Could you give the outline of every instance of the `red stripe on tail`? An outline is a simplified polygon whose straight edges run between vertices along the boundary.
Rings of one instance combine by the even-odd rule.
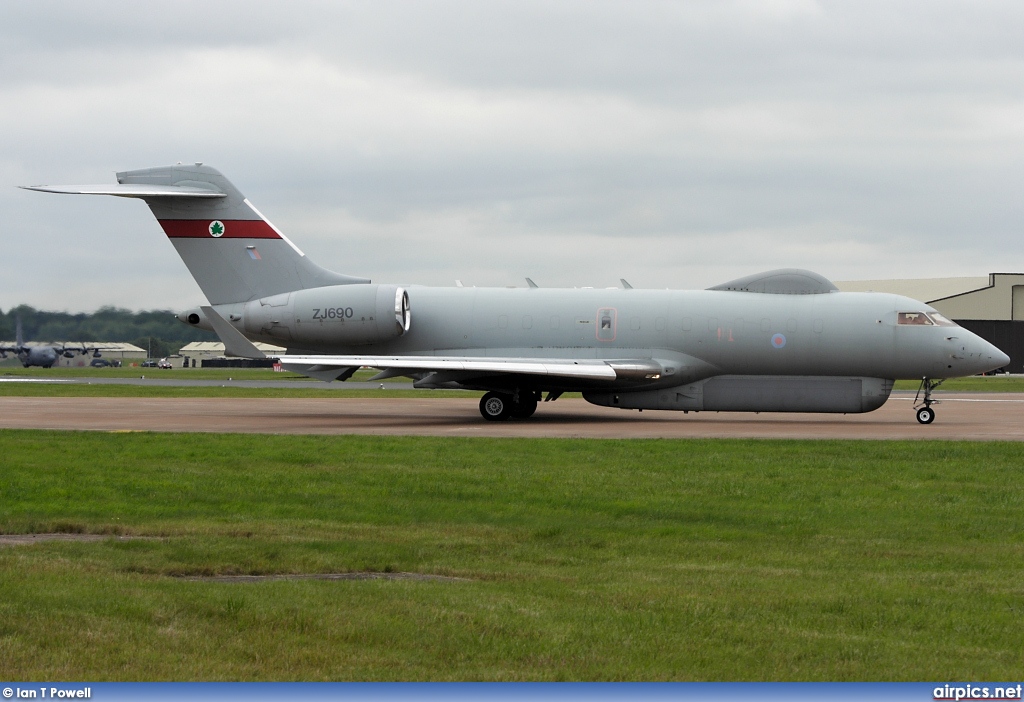
[[[236,238],[281,239],[278,233],[266,222],[262,220],[158,220],[169,238]]]

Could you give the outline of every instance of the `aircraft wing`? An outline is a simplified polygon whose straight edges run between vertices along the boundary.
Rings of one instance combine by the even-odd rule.
[[[65,343],[59,348],[59,352],[71,351],[83,354],[91,352],[106,350],[115,350],[120,347],[114,346],[103,346],[84,343]]]
[[[395,356],[323,355],[295,356],[287,355],[279,358],[284,369],[312,375],[320,372],[326,377],[331,375],[331,371],[365,366],[391,371],[404,371],[396,375],[445,371],[462,371],[486,374],[518,374],[612,381],[623,378],[638,379],[657,379],[663,371],[662,365],[653,359],[625,360],[579,360],[556,358],[431,356]]]

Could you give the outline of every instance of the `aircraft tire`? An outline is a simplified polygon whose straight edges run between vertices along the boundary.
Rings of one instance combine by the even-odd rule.
[[[920,424],[929,424],[933,422],[935,417],[935,411],[928,407],[923,407],[918,410],[916,416]]]
[[[507,419],[511,416],[513,404],[511,396],[504,394],[493,392],[488,392],[481,398],[479,406],[481,415],[488,421],[502,421]]]
[[[517,419],[528,419],[535,413],[538,405],[537,397],[534,393],[522,394],[519,402],[512,405],[511,412],[511,417]]]

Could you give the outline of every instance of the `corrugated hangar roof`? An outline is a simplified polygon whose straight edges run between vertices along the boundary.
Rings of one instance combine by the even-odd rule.
[[[191,342],[180,349],[179,353],[183,354],[194,353],[192,354],[207,353],[223,354],[225,349],[223,342]],[[283,347],[277,346],[260,342],[254,342],[254,345],[260,350],[266,353],[282,353],[287,350]]]
[[[25,346],[38,346],[65,347],[72,351],[76,347],[86,346],[87,347],[101,347],[101,353],[107,351],[125,353],[140,353],[145,354],[146,350],[129,343],[119,342],[87,341],[89,342],[75,341],[58,341],[48,342],[31,341],[25,342]],[[13,346],[17,343],[13,341],[0,341],[0,345],[9,346]]]
[[[882,292],[902,295],[927,302],[965,293],[987,287],[990,283],[990,276],[979,276],[977,277],[967,277],[911,279],[838,281],[834,284],[843,292]]]
[[[873,291],[899,294],[930,304],[947,317],[956,320],[988,320],[1001,321],[1024,320],[1024,273],[992,273],[984,277],[972,277],[890,280],[850,281],[835,282],[840,291],[853,292]]]

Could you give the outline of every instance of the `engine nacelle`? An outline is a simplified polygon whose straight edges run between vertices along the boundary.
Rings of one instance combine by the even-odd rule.
[[[330,346],[354,346],[378,343],[399,337],[410,331],[411,317],[408,292],[398,285],[351,284],[307,289],[276,295],[245,303],[241,311],[241,322],[246,333],[268,337],[293,345]]]

